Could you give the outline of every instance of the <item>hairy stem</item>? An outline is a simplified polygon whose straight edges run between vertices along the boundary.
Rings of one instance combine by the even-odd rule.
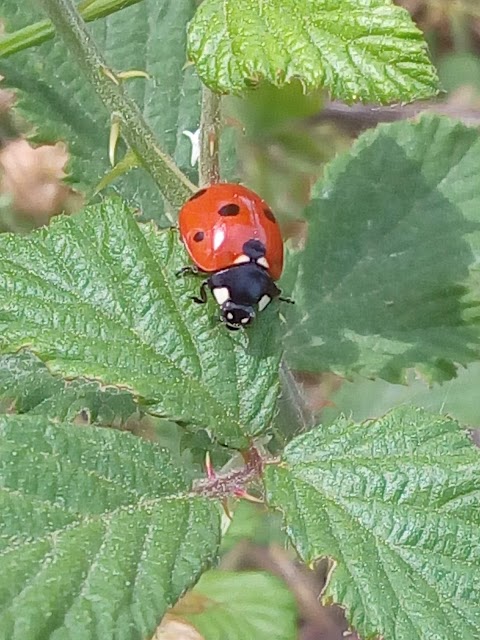
[[[72,0],[43,0],[45,8],[59,36],[61,37],[110,113],[120,123],[121,135],[138,158],[141,165],[150,173],[163,195],[173,208],[179,208],[196,188],[178,168],[170,157],[160,149],[153,133],[145,121],[136,103],[132,100],[107,66],[105,60],[88,32],[85,24]]]
[[[199,180],[200,186],[219,182],[220,178],[219,159],[219,144],[221,128],[221,122],[220,107],[221,97],[204,86],[202,90],[202,110],[200,128],[200,147],[199,170]]]
[[[245,490],[246,485],[263,475],[264,463],[272,461],[265,459],[257,448],[252,444],[247,451],[242,452],[245,464],[241,468],[218,474],[211,471],[209,477],[197,481],[192,488],[192,494],[216,498],[223,498],[231,496],[241,497]]]

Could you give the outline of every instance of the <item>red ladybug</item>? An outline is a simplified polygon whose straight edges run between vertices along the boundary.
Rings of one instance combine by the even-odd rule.
[[[207,299],[206,288],[210,289],[221,310],[220,317],[228,329],[235,330],[248,326],[255,317],[255,307],[261,312],[273,298],[279,297],[281,292],[274,282],[280,277],[283,266],[283,244],[279,226],[270,208],[258,195],[240,184],[214,184],[195,193],[184,205],[179,214],[179,226],[182,239],[196,267],[186,267],[182,272],[201,272],[214,273],[201,284],[200,296],[192,298],[198,303],[205,303]],[[288,303],[292,301],[280,298]]]

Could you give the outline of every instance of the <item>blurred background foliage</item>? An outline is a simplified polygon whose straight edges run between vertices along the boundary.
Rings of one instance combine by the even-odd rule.
[[[416,116],[427,109],[459,119],[472,126],[480,126],[480,0],[398,0],[410,13],[424,33],[445,92],[435,102],[379,107],[368,105],[347,106],[330,100],[320,92],[304,96],[298,83],[279,90],[267,86],[250,93],[243,98],[225,98],[222,106],[223,130],[220,143],[223,179],[241,180],[257,191],[271,204],[292,244],[302,244],[305,225],[301,214],[309,199],[311,187],[322,174],[325,164],[337,154],[347,149],[361,132],[378,124]],[[223,542],[220,568],[229,571],[245,570],[266,571],[275,575],[296,598],[301,640],[340,640],[345,637],[346,625],[340,610],[321,606],[316,599],[328,575],[328,567],[323,563],[309,571],[296,562],[294,551],[285,550],[279,519],[257,505],[240,503],[235,510],[233,521]],[[449,382],[430,388],[416,371],[411,371],[407,385],[394,385],[381,380],[345,379],[330,374],[316,375],[296,374],[302,386],[309,410],[327,424],[341,413],[358,420],[373,418],[402,403],[409,403],[451,415],[474,430],[480,428],[480,363],[458,371],[458,376]],[[69,169],[66,152],[60,142],[46,151],[33,150],[24,139],[13,153],[0,150],[0,230],[25,231],[63,210],[74,211],[81,206],[84,196],[62,181]],[[186,458],[200,474],[205,450],[211,450],[215,466],[221,467],[227,458],[226,453],[211,442],[207,432],[186,435],[178,425],[140,415],[133,415],[119,424],[106,418],[101,421],[106,426],[128,429],[169,446],[180,465]],[[0,89],[0,135],[4,141],[14,139],[16,123],[12,117],[13,99],[8,91]],[[176,139],[176,153],[194,180],[196,173],[190,162],[188,140],[180,130]],[[39,183],[30,203],[21,199],[26,181]],[[278,432],[289,430],[285,414],[279,410]],[[37,202],[44,199],[47,191],[50,198],[45,211],[38,212]],[[185,73],[191,90],[198,91],[191,69]],[[77,418],[80,423],[90,421],[90,415],[79,409]],[[17,199],[18,215],[12,215],[12,189]],[[163,217],[158,223],[168,224]],[[284,637],[273,633],[268,637]],[[190,116],[193,124],[197,115]]]

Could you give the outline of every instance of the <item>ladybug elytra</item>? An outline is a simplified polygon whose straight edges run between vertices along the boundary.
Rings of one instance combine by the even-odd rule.
[[[281,292],[274,282],[280,277],[283,266],[283,244],[279,225],[267,204],[252,191],[238,184],[220,183],[198,190],[183,206],[179,214],[179,226],[182,239],[196,268],[187,267],[181,271],[213,273],[201,284],[199,296],[192,298],[198,303],[205,303],[207,299],[207,288],[209,288],[220,307],[220,320],[232,331],[250,325],[258,311],[262,311],[273,298],[279,297]],[[290,303],[288,299],[278,298]]]

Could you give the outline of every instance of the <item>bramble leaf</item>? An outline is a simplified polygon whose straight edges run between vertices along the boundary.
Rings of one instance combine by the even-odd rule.
[[[50,227],[25,236],[4,235],[0,237],[0,353],[13,353],[24,347],[38,356],[52,372],[67,378],[80,377],[123,388],[135,396],[153,414],[190,424],[190,428],[205,427],[216,440],[234,447],[246,447],[250,436],[262,433],[270,427],[279,390],[279,364],[281,349],[277,334],[276,304],[272,304],[261,316],[251,332],[230,333],[215,319],[219,311],[212,300],[205,307],[194,304],[189,296],[197,292],[201,279],[189,277],[179,278],[174,274],[189,261],[175,230],[159,231],[154,224],[139,225],[125,205],[117,199],[87,209],[78,216],[58,218]]]
[[[150,637],[167,608],[172,605],[216,557],[220,534],[219,510],[213,502],[190,494],[189,483],[164,449],[119,431],[88,427],[76,428],[66,424],[52,424],[38,416],[0,416],[0,476],[1,480],[0,565],[2,584],[0,591],[0,639],[7,640],[81,639],[112,638],[139,639]]]
[[[382,126],[361,136],[349,153],[339,157],[326,169],[326,178],[315,187],[315,196],[307,209],[308,235],[304,252],[299,257],[298,275],[292,295],[297,304],[291,309],[290,330],[286,335],[287,357],[293,368],[316,372],[333,371],[342,375],[357,373],[370,377],[378,376],[392,382],[404,381],[405,369],[416,366],[429,380],[442,381],[455,376],[455,366],[478,360],[480,351],[478,320],[479,287],[477,269],[480,252],[480,139],[476,130],[445,118],[425,115],[419,122],[404,122]]]
[[[72,421],[85,414],[86,422],[107,425],[123,425],[131,417],[135,415],[139,418],[139,409],[131,394],[124,390],[111,387],[103,390],[97,382],[84,380],[67,381],[52,375],[41,361],[30,353],[22,353],[14,355],[0,356],[0,412],[11,410],[19,414],[30,413],[64,421]]]
[[[189,25],[188,38],[188,52],[202,80],[213,89],[222,93],[240,93],[264,80],[276,86],[281,86],[299,78],[307,91],[325,86],[333,97],[348,101],[390,102],[410,100],[434,96],[438,91],[438,79],[434,68],[428,58],[425,41],[406,10],[395,6],[390,0],[278,0],[266,2],[255,0],[204,0]]]
[[[419,409],[401,407],[381,418],[359,425],[342,418],[328,427],[323,426],[297,438],[288,445],[280,464],[267,466],[265,481],[269,503],[282,510],[287,532],[303,560],[310,564],[323,555],[331,558],[334,566],[322,600],[338,602],[346,607],[349,620],[364,638],[380,636],[386,640],[435,640],[442,637],[476,640],[480,623],[480,583],[478,577],[480,570],[480,512],[477,505],[480,492],[480,453],[456,423],[447,417],[431,415]]]

